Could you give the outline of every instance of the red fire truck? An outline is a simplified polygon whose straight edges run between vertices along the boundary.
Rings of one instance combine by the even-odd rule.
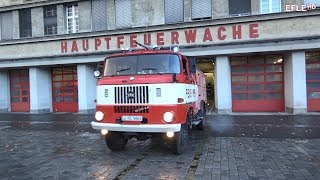
[[[158,48],[151,48],[137,43],[145,48],[144,50],[130,51],[112,55],[105,59],[102,68],[95,71],[95,76],[99,78],[97,86],[97,102],[95,117],[96,121],[91,122],[92,127],[101,131],[105,138],[108,148],[114,151],[119,151],[124,149],[129,139],[134,138],[138,140],[157,139],[161,138],[161,140],[170,146],[175,154],[181,154],[184,150],[187,143],[189,131],[194,127],[204,130],[205,125],[206,103],[205,75],[197,69],[195,59],[189,59],[178,52],[176,47],[171,50],[162,50]]]

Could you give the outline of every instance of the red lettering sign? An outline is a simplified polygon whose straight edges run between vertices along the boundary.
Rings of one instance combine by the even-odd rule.
[[[221,33],[226,31],[226,28],[222,26],[218,28],[218,39],[221,40],[225,40],[227,36],[225,35],[221,35],[223,34]]]
[[[157,34],[157,45],[164,45],[164,37],[163,39],[164,33],[162,32],[158,33]]]
[[[76,40],[74,40],[73,39],[72,44],[71,52],[78,52],[78,48]]]
[[[106,49],[110,49],[110,43],[111,37],[108,37],[104,38],[104,39],[106,43]]]
[[[185,33],[186,42],[189,43],[194,43],[196,39],[196,34],[197,30],[195,29],[193,30],[186,30],[184,31]]]
[[[238,26],[232,26],[233,34],[233,39],[241,39],[242,37],[241,25],[236,25]]]
[[[144,34],[144,45],[151,45],[151,34]]]
[[[117,39],[117,48],[120,49],[120,48],[123,43],[124,36],[118,36]]]
[[[67,53],[67,42],[66,41],[62,41],[61,44],[61,53]]]
[[[259,36],[258,31],[259,30],[255,28],[258,28],[258,23],[254,23],[256,24],[250,24],[249,26],[249,30],[250,38],[258,38]]]
[[[208,28],[206,28],[204,34],[203,38],[203,42],[205,42],[209,40],[209,41],[213,41],[213,40],[210,29]]]
[[[82,47],[84,51],[88,51],[89,47],[89,40],[87,39],[83,39],[82,42]]]
[[[136,47],[137,47],[137,44],[135,43],[136,41],[137,35],[131,35],[130,38],[130,46],[131,48]]]
[[[95,50],[99,50],[98,49],[101,44],[101,42],[100,38],[95,38]]]
[[[171,31],[171,44],[179,44],[179,33],[177,31],[173,31],[172,33]]]

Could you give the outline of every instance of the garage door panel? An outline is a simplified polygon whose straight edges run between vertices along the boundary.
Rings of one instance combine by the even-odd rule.
[[[277,112],[284,109],[284,101],[274,100],[260,100],[262,101],[256,100],[245,100],[241,101],[237,101],[232,103],[233,111],[236,112],[248,112],[248,107],[250,107],[250,112]],[[260,105],[257,105],[258,104]]]
[[[76,67],[73,66],[54,68],[53,67],[52,72],[53,79],[52,84],[53,104],[53,108],[54,112],[77,112],[78,110],[78,87],[76,71]]]
[[[310,52],[306,53],[306,69],[307,75],[306,73],[307,89],[307,105],[308,111],[320,111],[320,52]]]
[[[232,91],[232,100],[233,104],[232,108],[234,112],[275,112],[284,111],[284,97],[283,74],[283,70],[282,57],[278,55],[259,56],[239,57],[231,57]]]

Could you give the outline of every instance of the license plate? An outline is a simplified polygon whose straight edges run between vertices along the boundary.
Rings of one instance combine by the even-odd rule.
[[[142,116],[122,116],[121,119],[123,121],[142,121],[143,117],[142,119]]]

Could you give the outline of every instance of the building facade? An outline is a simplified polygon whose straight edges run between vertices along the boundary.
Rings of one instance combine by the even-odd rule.
[[[197,58],[198,67],[207,74],[208,102],[217,113],[246,112],[286,112],[295,114],[320,111],[320,0],[188,0],[32,0],[2,0],[0,4],[0,112],[27,112],[34,113],[57,112],[70,112],[91,113],[95,110],[96,87],[97,80],[92,76],[97,63],[103,61],[106,56],[118,52],[123,48],[136,48],[135,40],[147,45],[154,44],[168,48],[173,45],[179,45],[182,54]]]

